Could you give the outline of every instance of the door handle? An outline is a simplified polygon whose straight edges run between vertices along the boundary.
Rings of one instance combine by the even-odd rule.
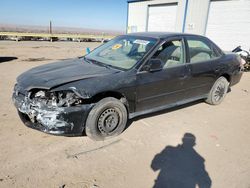
[[[216,74],[217,73],[221,71],[221,67],[216,67],[215,70]]]
[[[181,79],[186,79],[188,77],[187,74],[182,74],[178,77]]]

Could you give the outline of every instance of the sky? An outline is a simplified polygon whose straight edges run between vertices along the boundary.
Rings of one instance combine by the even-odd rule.
[[[127,0],[1,0],[0,7],[0,23],[5,24],[32,25],[45,26],[49,25],[49,21],[52,21],[53,26],[63,26],[68,27],[87,28],[100,29],[111,30],[124,31],[126,30],[127,8]]]

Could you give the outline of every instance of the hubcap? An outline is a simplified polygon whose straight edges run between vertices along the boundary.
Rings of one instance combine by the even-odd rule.
[[[226,91],[226,85],[222,83],[220,83],[216,89],[214,93],[214,98],[216,102],[220,101],[224,96],[224,95]]]
[[[98,128],[101,133],[106,135],[112,133],[117,127],[119,123],[119,115],[117,111],[113,108],[110,108],[103,111],[98,120]]]

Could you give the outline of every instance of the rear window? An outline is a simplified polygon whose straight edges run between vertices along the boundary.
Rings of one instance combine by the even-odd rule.
[[[191,38],[187,38],[188,47],[189,49],[189,53],[190,63],[196,63],[210,60],[218,58],[220,56],[214,47],[210,42],[200,39],[195,39],[197,38],[189,37]]]

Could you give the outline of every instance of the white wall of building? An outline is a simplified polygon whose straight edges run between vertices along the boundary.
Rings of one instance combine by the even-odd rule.
[[[204,19],[204,17],[207,18],[209,4],[209,0],[152,0],[150,1],[145,1],[129,3],[128,6],[128,33],[136,31],[141,32],[147,31],[149,11],[149,7],[155,5],[166,5],[174,3],[178,3],[177,4],[176,23],[174,31],[179,32],[183,32],[183,24],[185,15],[185,11],[186,1],[188,1],[188,10],[186,15],[185,32],[201,34],[199,33],[205,33],[206,23],[207,19]]]
[[[148,8],[150,5],[169,4],[174,3],[178,3],[177,9],[176,20],[179,20],[176,22],[175,31],[177,32],[181,32],[182,30],[182,25],[184,16],[185,2],[186,1],[166,0],[156,0],[152,1],[146,1],[130,3],[128,5],[128,24],[127,29],[128,33],[136,31],[137,32],[142,32],[147,31],[148,19]]]
[[[159,5],[161,6],[156,5],[152,5],[148,7],[148,14],[147,31],[162,31],[160,32],[168,31],[172,31],[172,32],[176,31],[176,21],[178,4],[176,2],[175,4]]]
[[[236,46],[240,45],[246,50],[250,49],[250,0],[233,0],[231,1],[211,1],[210,6],[207,26],[206,35],[219,45],[222,49],[227,50],[233,50]]]
[[[146,1],[128,3],[128,33],[133,32],[141,32],[148,31],[148,21],[159,22],[157,23],[150,23],[149,31],[154,31],[152,24],[155,24],[155,30],[161,31],[166,27],[166,32],[169,31],[181,32],[206,35],[225,50],[231,50],[238,45],[239,45],[248,50],[250,47],[250,0],[148,0]],[[164,14],[161,19],[159,15],[158,15],[151,19],[149,17],[151,13],[150,7],[155,5],[158,7],[162,6],[162,9],[157,9]],[[165,6],[174,3],[178,6],[174,9],[170,7],[166,8]],[[167,22],[159,26],[161,20]],[[168,16],[168,12],[173,15]],[[167,20],[163,18],[167,16]],[[167,23],[169,27],[166,26]]]
[[[189,33],[197,34],[201,34],[204,35],[206,30],[207,17],[209,10],[209,0],[189,0],[188,3],[187,11],[185,28],[184,32]]]
[[[133,32],[141,32],[146,31],[147,19],[147,5],[146,1],[142,1],[144,2],[129,3],[128,6],[128,24],[127,29],[128,33]]]

